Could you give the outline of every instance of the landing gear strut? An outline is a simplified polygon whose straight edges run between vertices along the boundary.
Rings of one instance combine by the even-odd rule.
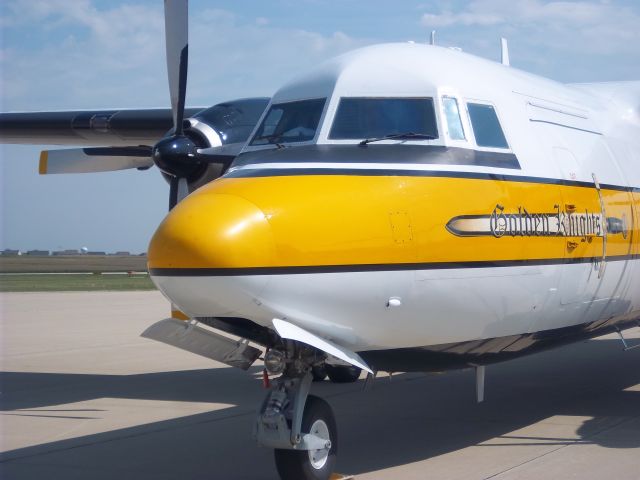
[[[329,404],[318,397],[308,395],[313,378],[312,367],[325,359],[318,359],[314,350],[288,341],[286,353],[282,352],[282,360],[284,364],[283,374],[271,382],[271,388],[263,403],[258,415],[254,431],[255,437],[261,445],[273,448],[277,470],[283,480],[328,480],[333,472],[337,453],[337,431],[335,419]],[[269,355],[272,360],[278,355]]]

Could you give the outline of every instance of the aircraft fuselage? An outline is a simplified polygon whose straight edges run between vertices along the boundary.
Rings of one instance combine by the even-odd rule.
[[[395,49],[397,55],[379,55],[381,71],[422,53],[441,66],[411,78],[372,79],[364,86],[352,81],[353,72],[345,66],[328,86],[303,80],[282,89],[272,100],[272,105],[301,98],[327,98],[325,109],[315,140],[296,146],[245,149],[226,175],[191,194],[163,221],[149,247],[149,268],[156,284],[177,306],[192,318],[241,318],[270,329],[274,318],[284,319],[357,352],[376,369],[401,371],[438,369],[495,361],[631,325],[640,319],[640,180],[637,111],[627,118],[613,86],[563,86],[498,65],[444,49],[412,45],[367,48],[343,63],[369,65],[377,49]],[[434,140],[388,140],[364,145],[331,140],[331,121],[344,98],[393,97],[432,98],[439,134]],[[506,141],[504,147],[479,146],[481,132],[473,128],[471,107],[495,108]],[[463,134],[453,135],[443,99],[456,98]],[[382,92],[387,84],[398,90],[398,82],[404,82],[404,93]],[[475,69],[475,79],[460,72]]]

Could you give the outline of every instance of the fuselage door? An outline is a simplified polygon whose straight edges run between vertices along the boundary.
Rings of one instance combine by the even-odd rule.
[[[561,224],[560,231],[565,248],[565,259],[559,289],[561,306],[572,312],[570,324],[592,322],[618,313],[625,308],[619,300],[629,278],[626,256],[631,253],[631,232],[632,222],[631,197],[624,187],[624,179],[619,175],[615,162],[603,138],[597,134],[541,123],[542,127],[557,146],[553,147],[553,158],[562,175],[562,204],[558,206],[558,217]],[[606,185],[600,183],[605,175],[608,180]]]

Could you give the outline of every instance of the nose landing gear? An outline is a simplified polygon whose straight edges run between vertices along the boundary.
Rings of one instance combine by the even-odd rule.
[[[311,372],[313,365],[317,362],[315,353],[310,355],[308,349],[295,346],[289,349],[283,374],[271,382],[271,388],[262,405],[255,424],[254,435],[257,441],[263,446],[274,448],[275,464],[282,480],[329,480],[335,466],[337,451],[337,431],[335,418],[328,403],[320,398],[309,394],[313,376]]]

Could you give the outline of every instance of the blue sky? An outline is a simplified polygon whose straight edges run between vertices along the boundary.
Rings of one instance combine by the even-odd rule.
[[[640,3],[635,0],[552,1],[540,0],[449,0],[391,2],[387,0],[247,0],[230,2],[194,0],[190,2],[190,62],[187,104],[206,106],[238,97],[272,94],[283,82],[323,60],[359,46],[387,41],[426,41],[432,28],[438,30],[437,43],[498,60],[500,35],[509,38],[511,65],[564,82],[640,80]],[[162,0],[4,0],[0,5],[0,109],[4,111],[122,107],[169,106],[164,54]],[[145,250],[149,238],[166,212],[168,188],[155,168],[145,172],[116,172],[90,175],[40,176],[36,173],[40,147],[2,146],[0,150],[1,216],[0,248],[48,249],[88,247],[93,250]]]

